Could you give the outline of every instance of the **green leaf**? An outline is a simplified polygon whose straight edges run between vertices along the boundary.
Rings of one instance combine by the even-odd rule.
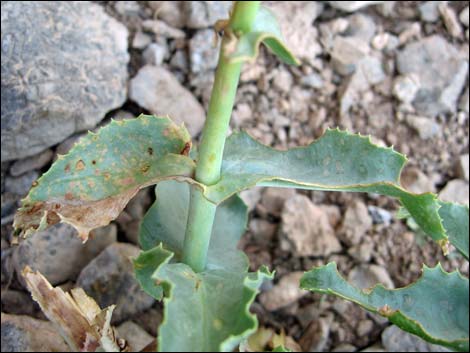
[[[142,250],[149,250],[161,243],[169,250],[175,254],[176,261],[181,259],[185,232],[189,209],[189,198],[190,188],[188,184],[169,180],[161,182],[155,187],[156,200],[143,219],[140,227],[139,240]],[[241,266],[238,270],[246,270],[248,263],[245,255],[236,249],[237,243],[245,231],[248,217],[247,208],[243,202],[238,196],[234,195],[217,207],[208,255],[208,267],[212,268]]]
[[[288,349],[283,346],[280,346],[276,347],[276,348],[271,351],[273,352],[292,352],[292,351]]]
[[[137,278],[146,292],[159,300],[164,292],[164,320],[159,329],[158,346],[160,351],[230,351],[243,340],[256,331],[257,325],[256,317],[248,311],[263,280],[273,276],[264,267],[256,273],[247,273],[248,264],[245,254],[236,249],[238,241],[245,230],[247,221],[247,208],[238,196],[234,196],[218,206],[208,255],[208,262],[206,270],[196,274],[189,266],[177,262],[182,252],[189,201],[189,184],[172,181],[159,182],[156,188],[156,201],[145,216],[140,229],[140,243],[145,251],[134,261]]]
[[[446,202],[438,202],[441,206],[439,213],[443,221],[443,224],[448,234],[450,243],[456,247],[464,256],[468,261],[469,257],[469,206],[462,205]]]
[[[323,136],[308,146],[295,148],[285,151],[275,150],[258,142],[244,132],[232,134],[228,139],[225,146],[220,182],[210,186],[201,186],[207,199],[217,204],[236,193],[253,186],[293,187],[302,189],[332,191],[367,192],[397,197],[423,231],[443,247],[447,244],[448,235],[444,225],[454,229],[454,236],[449,240],[453,241],[467,237],[467,242],[462,241],[457,248],[468,255],[468,209],[466,214],[458,207],[446,206],[445,212],[439,212],[442,204],[432,193],[414,194],[406,191],[399,184],[400,173],[406,161],[405,157],[392,149],[380,147],[371,143],[370,138],[341,131],[337,130],[327,130]],[[441,217],[452,217],[453,221],[442,221]]]
[[[230,62],[238,62],[251,61],[255,60],[259,52],[259,46],[263,43],[277,56],[284,62],[291,65],[299,65],[300,63],[284,44],[278,22],[272,12],[265,7],[261,6],[259,9],[251,31],[239,37],[233,50],[228,57]]]
[[[403,288],[388,290],[379,284],[371,289],[360,290],[346,282],[339,274],[335,262],[312,269],[305,273],[301,280],[301,288],[317,292],[334,295],[356,303],[369,311],[380,314],[405,331],[415,334],[432,343],[442,345],[458,351],[469,351],[469,303],[468,299],[469,287],[469,281],[457,272],[446,273],[439,264],[434,268],[424,267],[422,275],[415,283]]]
[[[164,179],[191,176],[194,170],[194,162],[187,156],[191,145],[190,135],[184,127],[175,125],[168,117],[159,117],[148,115],[142,115],[135,119],[112,122],[95,133],[89,132],[67,155],[59,157],[49,170],[33,186],[15,217],[14,225],[18,232],[25,234],[41,230],[60,221],[73,225],[78,231],[81,237],[85,240],[92,229],[105,225],[115,218],[139,189]]]

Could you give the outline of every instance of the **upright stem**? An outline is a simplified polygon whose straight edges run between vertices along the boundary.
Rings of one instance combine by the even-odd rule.
[[[203,184],[210,185],[219,182],[225,140],[233,107],[241,69],[241,63],[229,63],[226,56],[226,49],[233,35],[240,35],[250,31],[261,1],[237,1],[233,7],[228,28],[225,29],[220,51],[218,64],[207,116],[201,139],[195,179]],[[183,262],[192,267],[194,271],[199,272],[205,269],[209,244],[216,210],[216,206],[204,198],[199,188],[192,186],[191,191],[190,206],[183,250]]]

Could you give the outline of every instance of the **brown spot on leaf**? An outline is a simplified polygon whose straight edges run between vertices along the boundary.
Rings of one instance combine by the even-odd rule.
[[[96,160],[92,160],[92,164],[95,165],[96,165],[97,161],[96,163]]]
[[[153,148],[152,147],[148,147],[147,151],[149,155],[153,155]]]
[[[78,160],[75,166],[75,169],[78,171],[85,169],[85,162],[84,164],[83,160],[79,160],[79,162]]]
[[[189,154],[189,152],[191,148],[191,142],[186,142],[184,147],[180,153],[181,155],[188,156]]]
[[[35,204],[34,205],[34,206],[27,211],[27,215],[28,214],[30,215],[35,213],[41,209],[43,205],[43,202],[39,202]]]
[[[104,178],[107,182],[111,177],[110,173],[106,172],[104,173],[103,174]]]
[[[53,225],[60,222],[60,218],[56,212],[50,211],[51,212],[47,212],[47,224],[49,225]]]
[[[65,172],[69,172],[70,170],[70,164],[67,164],[64,169]]]
[[[142,173],[147,173],[150,168],[150,165],[145,165],[140,168]]]
[[[35,187],[39,185],[38,181],[35,181],[32,183],[32,187]]]
[[[71,192],[67,192],[64,196],[65,200],[72,200],[74,198],[72,193]]]

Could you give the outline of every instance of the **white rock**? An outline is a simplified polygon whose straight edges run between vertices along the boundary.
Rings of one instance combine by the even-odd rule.
[[[132,47],[136,49],[143,49],[146,47],[151,43],[152,39],[149,35],[140,31],[138,31],[134,36],[132,43]]]
[[[274,311],[280,309],[293,303],[308,293],[307,291],[300,289],[300,278],[305,274],[301,271],[296,272],[292,272],[282,277],[280,281],[270,290],[261,294],[259,298],[262,305],[269,311]]]
[[[296,195],[296,190],[291,188],[266,188],[263,193],[262,200],[262,204],[267,211],[271,214],[279,216],[286,200]]]
[[[282,214],[282,233],[291,245],[293,253],[299,256],[327,256],[333,252],[337,252],[341,250],[341,246],[329,221],[328,213],[320,207],[313,204],[306,196],[298,194],[286,201]]]
[[[439,14],[438,5],[443,2],[441,1],[427,1],[421,4],[420,4],[418,8],[420,15],[421,20],[427,22],[437,22],[439,18]]]
[[[344,236],[344,240],[350,245],[354,245],[358,244],[366,233],[372,226],[372,220],[368,212],[366,205],[361,201],[357,200],[349,205],[345,213],[341,230],[341,232]]]
[[[442,17],[447,30],[452,37],[457,37],[457,38],[462,36],[463,32],[461,25],[454,10],[446,3],[442,3],[437,6]]]
[[[456,166],[456,171],[458,177],[465,179],[468,183],[469,179],[469,154],[467,153],[468,154],[461,155],[458,160],[458,162]]]
[[[144,108],[157,115],[169,115],[172,120],[178,124],[185,123],[190,133],[194,138],[202,129],[205,119],[205,114],[204,110],[200,104],[190,92],[181,85],[173,74],[167,70],[161,67],[147,65],[141,68],[136,76],[130,81],[129,94],[129,98]]]
[[[454,202],[469,205],[469,184],[467,181],[459,179],[456,179],[449,181],[439,194],[439,199],[450,202]]]
[[[158,43],[152,43],[147,47],[143,53],[143,57],[145,64],[150,65],[154,65],[158,66],[162,64],[165,58],[167,58],[169,54],[168,49],[166,46]]]
[[[256,204],[260,201],[263,187],[254,187],[247,190],[242,191],[239,195],[244,202],[248,207],[248,210],[251,211],[255,208]]]
[[[395,78],[393,85],[393,95],[401,101],[406,104],[410,104],[415,99],[416,95],[420,88],[420,84],[418,75],[413,74],[406,75],[402,75]]]
[[[214,33],[213,29],[204,29],[196,32],[196,33],[191,39],[189,43],[189,54],[191,73],[197,73],[215,69],[217,65],[219,52],[218,47],[213,45]]]
[[[158,20],[153,20],[149,19],[142,22],[142,26],[144,30],[150,31],[158,35],[168,38],[176,39],[181,38],[185,38],[185,32],[177,28],[173,28],[166,23],[162,21]]]
[[[386,1],[328,1],[328,2],[332,7],[345,11],[349,12],[353,12],[365,7],[372,5],[383,3]]]
[[[460,20],[468,29],[469,25],[469,6],[467,6],[460,12],[459,17]]]
[[[354,72],[359,61],[368,55],[370,51],[369,45],[360,38],[337,36],[334,40],[332,49],[330,53],[335,71],[342,75],[348,75]]]
[[[423,173],[418,169],[414,167],[409,167],[404,170],[401,176],[401,182],[404,188],[411,192],[418,194],[428,192],[434,192],[435,188],[434,183]]]
[[[406,118],[407,124],[415,130],[419,135],[421,139],[426,140],[431,138],[439,134],[441,130],[440,126],[431,118],[421,116],[409,115]]]

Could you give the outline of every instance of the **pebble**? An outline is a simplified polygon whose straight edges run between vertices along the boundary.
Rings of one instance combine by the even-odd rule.
[[[174,39],[178,39],[185,38],[185,32],[177,28],[174,28],[162,21],[158,20],[153,20],[149,19],[142,22],[142,26],[144,30],[152,32],[158,36]]]
[[[132,43],[132,47],[136,49],[143,49],[147,47],[152,41],[152,40],[151,36],[147,34],[140,31],[138,31],[134,36]]]
[[[438,6],[439,11],[443,19],[446,28],[449,34],[453,37],[457,38],[463,36],[463,30],[457,16],[456,12],[445,2],[441,2]]]
[[[21,283],[24,283],[21,274],[25,266],[29,266],[34,270],[41,272],[48,280],[53,285],[59,284],[69,280],[74,280],[80,272],[83,267],[85,266],[103,250],[109,245],[115,242],[117,238],[117,228],[114,224],[92,231],[89,240],[85,243],[77,236],[76,231],[72,226],[63,223],[59,223],[42,232],[37,232],[21,242],[15,249],[13,256],[13,265]]]
[[[35,170],[30,171],[25,173],[20,176],[16,177],[8,176],[8,174],[5,178],[5,191],[15,194],[22,197],[27,195],[32,186],[33,182],[37,180],[40,174]]]
[[[113,243],[104,250],[82,270],[77,280],[77,285],[83,288],[85,292],[97,301],[98,305],[103,308],[115,303],[116,307],[113,313],[112,323],[119,323],[151,307],[154,303],[154,299],[143,291],[135,278],[132,259],[138,257],[140,252],[139,248],[130,244],[122,243]]]
[[[435,192],[435,188],[434,184],[427,175],[421,172],[418,168],[412,167],[406,167],[401,175],[401,183],[405,189],[413,193],[418,194],[428,192]]]
[[[330,334],[330,322],[325,318],[320,318],[312,322],[304,332],[299,341],[300,346],[302,347],[302,351],[307,352],[321,352],[325,351],[329,338]]]
[[[406,120],[407,124],[415,130],[418,134],[422,140],[427,140],[432,138],[438,135],[441,131],[440,125],[435,122],[432,118],[425,117],[423,116],[407,115]]]
[[[269,291],[261,293],[259,299],[261,304],[269,311],[275,311],[285,307],[295,302],[308,293],[308,292],[300,288],[300,278],[305,274],[301,271],[295,271],[297,272],[292,272],[282,277],[278,283]]]
[[[217,67],[219,52],[218,46],[214,46],[214,33],[213,29],[204,29],[196,32],[189,42],[189,53],[190,69],[192,73],[198,73],[213,70]]]
[[[145,50],[143,53],[143,57],[145,64],[150,65],[154,65],[158,66],[162,64],[165,59],[169,57],[168,47],[164,45],[157,43],[151,43]]]
[[[463,179],[467,181],[468,183],[469,179],[469,153],[462,155],[458,158],[458,160],[456,164],[456,173],[458,177]]]
[[[398,76],[394,79],[393,86],[393,93],[397,99],[406,104],[411,104],[415,98],[418,91],[419,91],[420,87],[419,76],[412,74],[404,75]]]
[[[280,216],[283,207],[286,200],[296,195],[296,190],[292,188],[266,188],[263,193],[262,196],[261,204],[267,212],[275,216]]]
[[[37,155],[20,160],[17,161],[12,164],[9,171],[12,176],[17,177],[25,173],[36,169],[37,170],[41,169],[51,161],[53,156],[53,153],[51,149],[47,149]]]
[[[430,344],[418,337],[402,330],[396,326],[393,325],[386,328],[383,332],[381,337],[383,346],[387,352],[449,352],[451,351],[441,346]]]
[[[439,195],[439,199],[450,202],[454,202],[462,204],[469,205],[469,185],[468,181],[463,180],[459,179],[455,179],[448,182],[444,188],[440,191]]]
[[[211,27],[213,26],[217,20],[227,19],[229,16],[229,11],[231,7],[231,2],[225,1],[185,1],[183,6],[186,26],[193,29],[197,29]]]
[[[469,26],[469,6],[467,6],[460,12],[459,17],[460,20],[464,26],[468,28]]]
[[[372,5],[384,3],[386,1],[328,1],[328,4],[333,7],[343,11],[352,12],[356,11],[362,8]]]
[[[55,325],[48,321],[38,320],[27,316],[6,314],[1,312],[1,348],[2,352],[70,352],[70,349],[59,333]]]
[[[332,253],[341,251],[341,246],[329,221],[328,213],[320,207],[312,203],[308,197],[298,194],[288,199],[285,204],[282,213],[282,233],[290,246],[289,246],[295,255],[300,256],[327,256]]]
[[[383,225],[388,226],[390,225],[392,220],[392,216],[390,212],[385,209],[371,205],[367,206],[367,207],[369,214],[372,218],[373,224],[385,224]]]
[[[312,73],[307,75],[306,75],[301,78],[300,82],[303,86],[311,88],[320,89],[324,86],[324,82],[321,76],[316,73]]]
[[[368,210],[366,206],[362,201],[356,200],[347,207],[343,220],[341,228],[340,233],[343,237],[345,242],[349,245],[354,245],[359,244],[361,240],[367,232],[372,226],[372,219],[369,215]]]
[[[152,113],[158,115],[169,115],[172,120],[177,124],[184,123],[190,133],[193,137],[199,134],[202,129],[205,119],[205,113],[203,107],[187,89],[182,86],[171,72],[162,67],[146,65],[140,69],[136,76],[130,80],[129,94],[129,98]]]
[[[129,347],[129,352],[139,352],[148,345],[154,341],[154,337],[150,335],[142,328],[138,325],[132,321],[126,321],[116,327],[117,335],[120,339],[124,339]]]
[[[438,5],[443,2],[441,1],[427,1],[422,3],[417,7],[422,21],[431,23],[436,22],[439,20],[439,12]]]

